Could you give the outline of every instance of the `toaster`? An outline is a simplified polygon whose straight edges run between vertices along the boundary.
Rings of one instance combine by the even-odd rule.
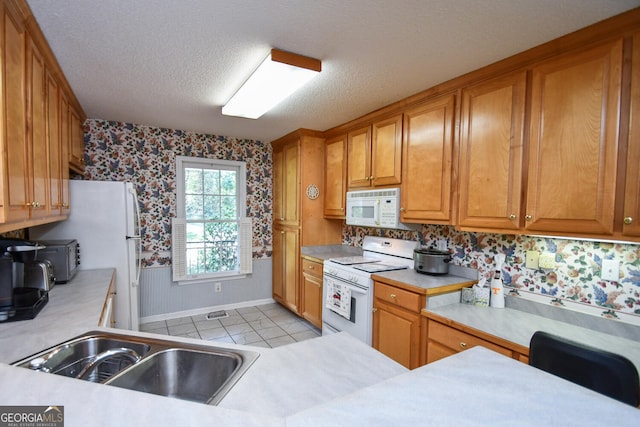
[[[54,270],[52,263],[48,260],[44,260],[40,261],[31,261],[24,264],[24,288],[37,288],[48,292],[55,284]]]
[[[53,267],[53,274],[55,278],[55,283],[59,284],[66,283],[74,277],[79,268],[80,262],[80,251],[78,243],[76,239],[68,240],[46,240],[38,241],[38,243],[46,247],[37,252],[36,259],[40,261],[49,260]]]

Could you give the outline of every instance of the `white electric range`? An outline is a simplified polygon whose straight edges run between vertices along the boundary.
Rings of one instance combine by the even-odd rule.
[[[419,242],[388,238],[369,236],[365,236],[363,243],[363,256],[354,256],[335,258],[324,261],[323,288],[323,309],[322,313],[323,323],[322,331],[323,335],[344,331],[349,333],[371,346],[372,338],[373,282],[371,275],[378,272],[403,269],[412,269],[414,264],[413,257],[413,250],[420,247]]]

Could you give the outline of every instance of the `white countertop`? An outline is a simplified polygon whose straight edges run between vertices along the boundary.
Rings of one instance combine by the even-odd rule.
[[[101,269],[99,270],[80,270],[69,283],[54,286],[49,293],[49,301],[37,315],[34,319],[12,322],[0,323],[0,362],[11,363],[36,352],[55,345],[72,337],[88,331],[97,327],[114,269]]]
[[[475,348],[410,372],[385,356],[345,333],[339,333],[273,349],[210,342],[209,345],[257,351],[261,355],[218,406],[210,406],[37,372],[0,363],[0,375],[3,385],[0,389],[0,401],[4,405],[64,405],[66,425],[158,425],[202,425],[207,419],[226,425],[249,426],[350,425],[463,425],[547,425],[558,423],[565,425],[603,425],[615,418],[616,425],[640,425],[640,411],[510,359],[481,348]],[[3,361],[13,361],[91,330],[110,330],[95,326],[106,294],[111,270],[92,272],[94,280],[102,283],[102,287],[85,282],[86,277],[58,289],[57,305],[53,288],[51,301],[34,321],[0,325],[0,355]],[[199,344],[208,344],[200,340],[162,336],[162,339]],[[159,337],[150,333],[116,330],[124,334]],[[80,318],[86,308],[86,319]]]
[[[640,373],[640,342],[597,331],[513,309],[508,308],[500,309],[462,304],[452,304],[430,310],[429,311],[500,338],[528,347],[531,337],[535,332],[540,330],[588,345],[625,356],[635,364],[636,368]]]
[[[602,426],[609,425],[637,427],[640,423],[640,410],[606,397],[547,373],[493,352],[482,347],[475,347],[461,353],[424,366],[381,383],[368,387],[350,395],[296,414],[287,418],[287,426],[402,426],[537,426]]]

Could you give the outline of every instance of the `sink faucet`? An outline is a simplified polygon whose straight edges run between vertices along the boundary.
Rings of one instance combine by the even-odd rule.
[[[99,365],[103,362],[113,357],[118,356],[124,356],[130,359],[133,363],[137,363],[141,358],[134,350],[127,348],[118,348],[105,351],[96,355],[90,363],[79,372],[76,378],[80,379],[84,379]]]

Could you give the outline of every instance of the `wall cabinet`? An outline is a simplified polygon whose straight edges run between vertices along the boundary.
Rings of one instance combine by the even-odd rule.
[[[636,32],[633,39],[631,86],[631,104],[629,114],[630,119],[628,143],[626,163],[626,185],[625,185],[622,232],[623,236],[640,237],[640,166],[640,123],[640,32]]]
[[[455,114],[454,95],[438,98],[404,112],[401,202],[401,222],[407,222],[448,224],[452,222],[452,192],[454,118]]]
[[[325,218],[331,218],[344,219],[346,214],[346,198],[347,166],[347,135],[342,135],[326,141],[324,154],[325,168],[325,181],[324,208],[323,213]]]
[[[365,188],[374,186],[388,186],[401,184],[402,132],[402,114],[374,122],[371,126],[367,126],[360,129],[349,132],[348,137],[347,172],[349,189]]]
[[[323,197],[315,196],[324,194],[324,148],[325,141],[321,133],[309,130],[301,129],[272,142],[273,152],[273,197],[274,203],[272,273],[273,298],[295,313],[300,315],[304,308],[300,299],[303,293],[301,289],[300,246],[336,244],[341,242],[341,222],[323,218]]]
[[[420,366],[420,347],[421,309],[425,307],[426,296],[380,282],[374,281],[373,329],[372,346],[376,349],[409,369],[413,369]]]
[[[0,126],[0,168],[1,172],[0,182],[1,202],[0,215],[0,232],[13,230],[63,219],[69,212],[68,178],[69,174],[69,155],[72,139],[81,144],[82,158],[84,149],[82,125],[84,115],[27,5],[24,0],[7,0],[0,3],[1,27],[0,71],[3,76],[0,88],[2,116]]]
[[[26,32],[21,18],[12,3],[5,3],[0,4],[2,14],[1,63],[3,77],[0,81],[2,85],[2,117],[3,123],[1,127],[2,136],[2,218],[3,222],[14,222],[28,219],[30,211],[27,206],[30,201],[28,173],[28,152],[26,142],[26,99],[25,95],[26,77]]]
[[[544,232],[570,232],[592,234],[609,234],[613,233],[621,88],[622,50],[623,44],[622,39],[574,54],[564,55],[537,65],[532,69],[531,100],[531,116],[527,200],[525,215],[525,227],[527,231]]]
[[[300,315],[318,328],[322,328],[323,278],[323,264],[319,262],[306,258],[303,256],[301,260],[302,270],[300,304]]]
[[[511,358],[515,359],[524,363],[528,363],[528,358],[529,352],[528,348],[496,337],[492,337],[485,333],[458,324],[440,316],[431,313],[422,319],[424,332],[423,341],[426,348],[425,358],[424,363],[430,363],[476,346],[482,346]]]
[[[491,80],[462,90],[462,118],[460,152],[459,181],[458,226],[465,228],[490,228],[514,230],[519,228],[520,221],[523,162],[523,154],[526,78],[526,73],[522,72]]]
[[[83,120],[81,117],[80,113],[70,106],[69,111],[69,126],[70,130],[69,151],[69,167],[76,172],[81,174],[84,173],[85,168],[84,149],[84,141]]]

